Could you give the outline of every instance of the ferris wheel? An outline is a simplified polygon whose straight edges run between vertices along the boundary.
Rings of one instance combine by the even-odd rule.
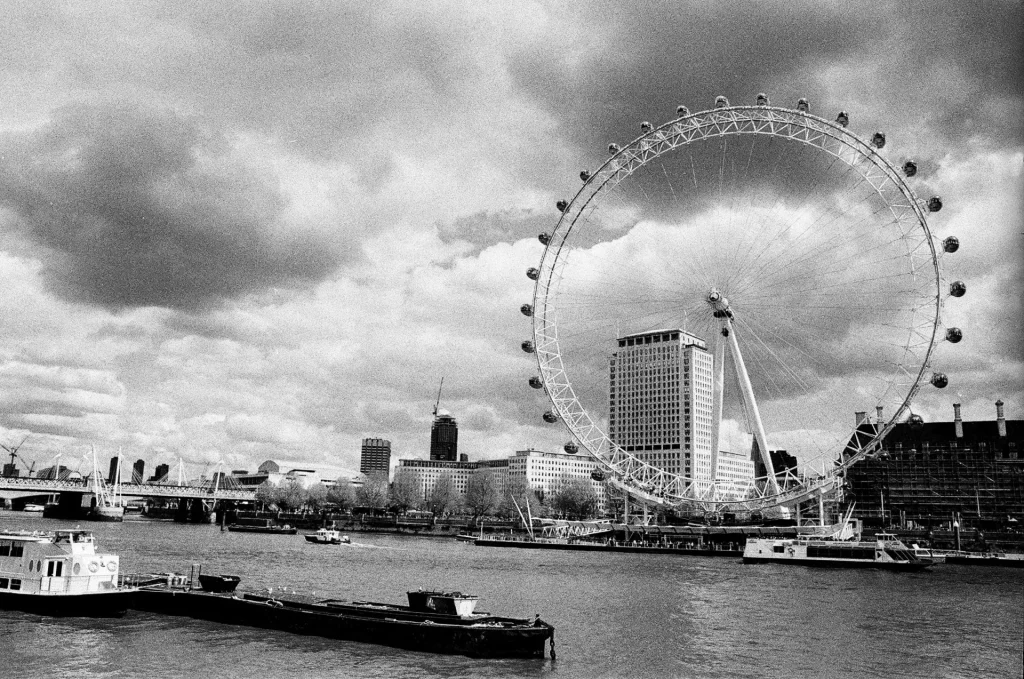
[[[912,400],[924,386],[945,387],[949,379],[930,365],[938,342],[960,342],[962,331],[941,324],[943,302],[967,291],[961,280],[946,286],[940,275],[940,260],[960,247],[956,238],[936,239],[925,217],[942,208],[941,198],[918,199],[905,181],[919,169],[913,160],[890,161],[881,152],[887,140],[882,132],[863,139],[848,129],[849,115],[842,111],[833,122],[812,114],[803,98],[794,110],[772,106],[762,93],[755,105],[734,106],[720,96],[712,109],[693,113],[681,105],[674,120],[658,126],[642,122],[641,135],[626,145],[609,145],[610,156],[595,172],[581,171],[582,186],[572,199],[557,201],[561,215],[553,231],[538,236],[545,248],[539,265],[526,272],[535,283],[533,301],[520,310],[533,321],[533,338],[521,346],[536,357],[539,373],[528,380],[552,402],[543,420],[564,423],[571,435],[565,452],[591,454],[600,466],[598,474],[642,502],[656,506],[754,510],[791,505],[840,490],[844,469],[877,451],[886,433],[909,416]]]

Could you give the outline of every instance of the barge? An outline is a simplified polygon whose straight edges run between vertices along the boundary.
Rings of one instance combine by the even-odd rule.
[[[241,523],[234,523],[227,525],[227,530],[230,532],[255,533],[297,535],[298,529],[287,524],[283,525],[278,525],[269,519],[262,519],[260,520],[246,520]]]
[[[119,585],[119,561],[118,556],[96,552],[94,536],[89,532],[75,529],[40,533],[18,532],[0,533],[0,609],[17,610],[49,616],[120,617],[133,605],[138,591],[135,587]]]
[[[244,592],[229,593],[160,584],[140,588],[135,608],[143,611],[336,639],[382,645],[416,651],[493,658],[520,658],[543,657],[548,642],[554,659],[554,627],[540,619],[520,619],[473,612],[477,597],[457,593],[431,592],[408,592],[409,606],[363,601],[345,602],[333,599],[314,600],[297,597],[288,599]]]

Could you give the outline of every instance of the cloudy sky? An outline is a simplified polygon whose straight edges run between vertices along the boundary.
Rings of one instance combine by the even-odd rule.
[[[917,409],[928,419],[948,419],[958,398],[968,419],[992,419],[998,397],[1012,419],[1024,416],[1022,325],[1022,12],[1020,2],[929,3],[719,2],[654,3],[286,2],[7,3],[2,26],[0,149],[0,441],[11,446],[31,434],[21,453],[42,463],[61,451],[65,465],[94,445],[103,456],[123,450],[128,459],[251,468],[271,457],[356,469],[362,437],[388,437],[399,457],[427,457],[432,408],[443,376],[442,406],[459,419],[460,449],[475,459],[502,456],[529,446],[552,450],[567,440],[563,428],[540,421],[546,403],[525,382],[537,367],[518,347],[531,328],[517,308],[533,295],[524,271],[542,256],[536,236],[556,223],[555,201],[579,189],[579,169],[601,165],[611,141],[625,142],[639,134],[639,121],[666,122],[680,103],[695,111],[712,107],[716,94],[751,104],[759,91],[788,107],[804,96],[826,118],[844,108],[858,133],[885,130],[891,146],[912,154],[923,170],[914,190],[941,195],[946,206],[932,221],[937,236],[958,235],[962,250],[944,264],[948,277],[967,281],[968,295],[945,309],[943,324],[964,327],[965,341],[935,354],[951,386],[923,392]]]

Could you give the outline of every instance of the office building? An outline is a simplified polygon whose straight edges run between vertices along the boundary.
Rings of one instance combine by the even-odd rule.
[[[169,464],[158,464],[153,475],[149,480],[150,483],[163,483],[167,481],[167,477],[169,473]]]
[[[714,385],[714,361],[703,340],[682,330],[674,329],[633,334],[617,339],[618,347],[609,361],[609,436],[619,446],[639,459],[668,472],[680,474],[699,482],[713,480],[712,453]]]
[[[458,427],[455,418],[445,410],[435,411],[435,416],[431,430],[430,453],[430,460],[454,462],[458,460]]]
[[[364,438],[362,442],[360,462],[360,472],[366,475],[377,474],[390,475],[391,441],[379,438]]]
[[[597,463],[589,456],[546,452],[529,449],[515,452],[511,457],[471,462],[406,459],[400,460],[396,475],[400,474],[412,476],[421,493],[424,500],[428,499],[438,479],[445,473],[450,475],[460,496],[464,496],[470,479],[474,473],[490,472],[495,480],[499,494],[503,494],[510,479],[517,476],[525,478],[530,487],[543,499],[556,491],[563,479],[577,477],[586,479],[593,487],[597,497],[599,514],[605,513],[607,505],[606,483],[592,479],[591,475],[597,468]]]
[[[145,461],[141,459],[138,459],[133,466],[131,483],[142,484],[144,480]]]

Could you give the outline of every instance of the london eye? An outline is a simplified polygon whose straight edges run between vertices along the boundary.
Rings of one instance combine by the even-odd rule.
[[[753,105],[734,106],[721,96],[709,110],[693,112],[680,105],[673,120],[659,125],[642,122],[639,136],[627,144],[611,144],[602,166],[581,172],[578,192],[556,203],[560,215],[552,231],[538,236],[545,249],[538,265],[525,272],[534,283],[534,299],[520,310],[533,322],[533,337],[522,348],[536,357],[538,371],[528,382],[551,402],[544,421],[565,424],[571,437],[565,450],[593,455],[603,477],[644,503],[660,507],[753,510],[792,505],[839,490],[844,469],[875,452],[894,424],[906,420],[919,389],[945,387],[949,378],[931,363],[938,343],[960,341],[961,330],[942,326],[943,302],[966,292],[963,282],[944,283],[939,260],[959,247],[955,237],[938,239],[927,218],[942,208],[940,197],[917,198],[907,181],[919,170],[913,159],[889,156],[884,133],[854,134],[846,111],[829,120],[813,114],[803,98],[794,109],[773,106],[762,93]]]

